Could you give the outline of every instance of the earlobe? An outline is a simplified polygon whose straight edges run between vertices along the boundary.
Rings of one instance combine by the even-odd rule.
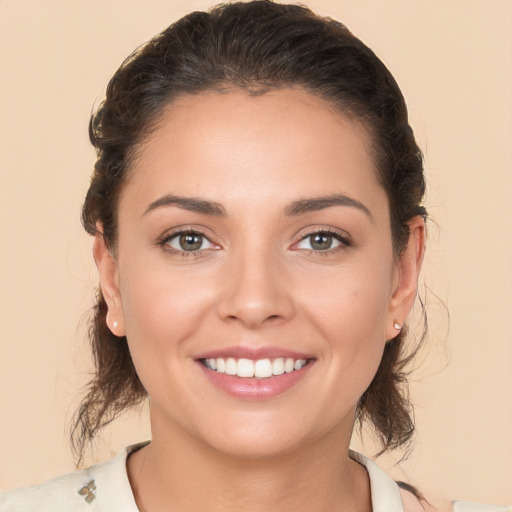
[[[406,248],[403,249],[396,262],[398,279],[398,283],[391,298],[388,318],[387,339],[391,339],[397,336],[401,330],[413,306],[416,296],[418,279],[422,264],[425,250],[426,233],[425,222],[423,218],[419,216],[413,218],[409,223],[409,238]]]
[[[102,294],[107,304],[108,310],[106,317],[106,321],[109,328],[113,334],[120,337],[125,336],[125,327],[124,316],[118,281],[118,268],[117,263],[106,245],[102,231],[99,225],[93,244],[93,254],[96,265],[98,269]]]

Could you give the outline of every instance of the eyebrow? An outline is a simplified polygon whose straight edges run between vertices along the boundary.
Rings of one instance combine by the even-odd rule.
[[[336,206],[346,206],[359,209],[367,215],[371,221],[373,221],[373,217],[368,207],[359,201],[343,194],[333,194],[333,195],[311,198],[302,199],[292,202],[285,210],[285,214],[289,216],[295,216]]]
[[[363,203],[344,194],[334,194],[332,195],[301,199],[294,201],[284,208],[284,213],[288,216],[296,216],[336,206],[344,206],[356,208],[364,212],[373,222],[373,217],[369,209]],[[213,216],[226,216],[226,210],[220,203],[192,197],[186,197],[168,194],[152,202],[145,211],[143,215],[161,207],[174,206],[190,211]]]
[[[223,206],[219,203],[192,197],[186,197],[168,194],[151,203],[144,213],[144,215],[151,211],[162,207],[171,206],[176,206],[183,209],[212,216],[226,216],[226,212]]]

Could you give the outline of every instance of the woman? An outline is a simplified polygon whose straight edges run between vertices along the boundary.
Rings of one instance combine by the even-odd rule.
[[[407,353],[405,323],[414,302],[425,242],[424,182],[421,155],[409,126],[404,100],[393,78],[374,54],[338,22],[317,17],[303,7],[256,2],[219,7],[210,13],[193,13],[169,28],[124,62],[110,83],[105,101],[91,120],[91,139],[99,154],[83,212],[84,226],[94,238],[94,257],[99,270],[101,289],[91,333],[98,371],[79,412],[74,433],[79,455],[104,423],[149,396],[152,427],[152,442],[126,448],[114,461],[29,489],[4,494],[0,500],[0,510],[110,510],[157,512],[161,510],[405,510],[422,510],[420,502],[395,484],[368,459],[347,450],[355,421],[368,422],[380,437],[384,450],[406,445],[415,431],[403,385]]]

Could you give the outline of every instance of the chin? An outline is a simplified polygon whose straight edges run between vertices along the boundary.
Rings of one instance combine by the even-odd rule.
[[[225,435],[220,438],[209,440],[209,445],[216,451],[225,456],[242,460],[250,460],[276,458],[284,455],[288,455],[295,450],[303,447],[303,441],[283,435],[268,435],[260,433],[253,435],[246,435],[245,433],[238,432]]]
[[[275,458],[291,454],[295,451],[303,451],[310,444],[317,442],[321,439],[332,434],[336,435],[338,429],[332,425],[307,422],[306,418],[293,417],[286,421],[283,414],[275,415],[247,415],[239,414],[234,421],[211,423],[207,432],[202,432],[201,439],[216,451],[230,457],[245,459],[256,459]]]

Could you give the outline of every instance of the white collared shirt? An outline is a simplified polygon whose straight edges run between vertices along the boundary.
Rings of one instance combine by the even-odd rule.
[[[148,442],[127,446],[112,460],[83,470],[59,477],[39,485],[7,491],[0,494],[0,512],[139,512],[128,478],[126,463],[128,455]],[[373,512],[404,512],[399,486],[370,459],[354,451],[350,451],[350,457],[364,466],[369,474]],[[456,502],[454,512],[512,512],[509,507],[498,507],[473,504],[465,502]]]

